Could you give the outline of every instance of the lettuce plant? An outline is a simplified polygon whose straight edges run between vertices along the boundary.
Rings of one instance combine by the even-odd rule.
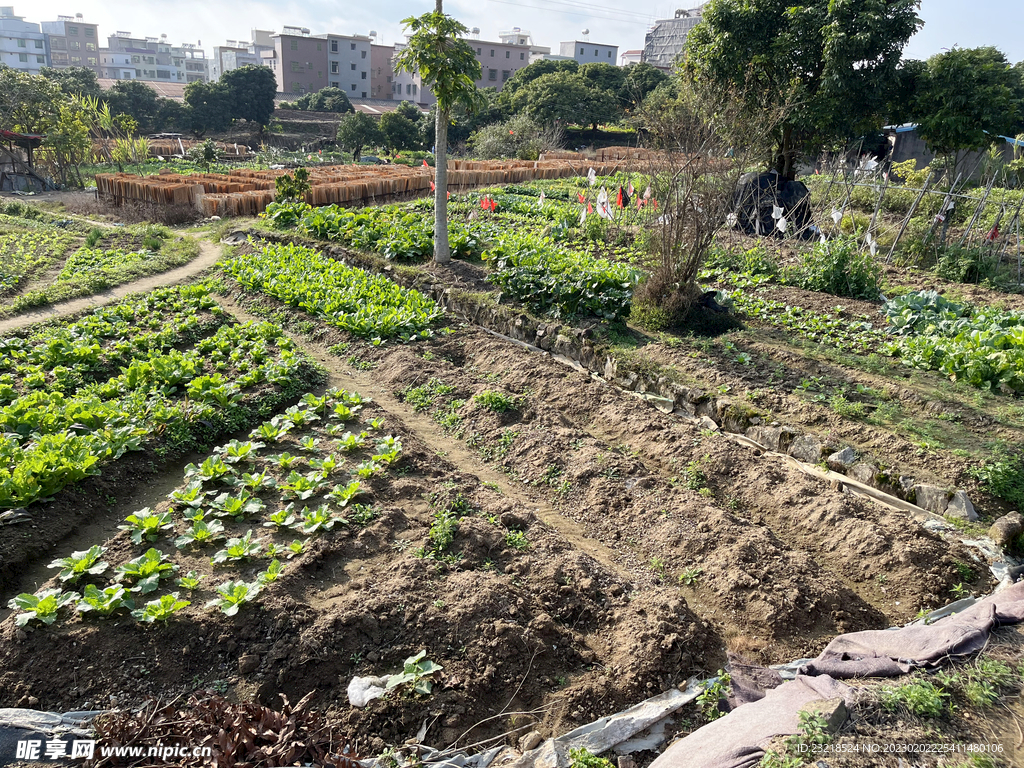
[[[55,560],[46,567],[51,568],[60,568],[59,577],[62,582],[76,583],[82,575],[99,575],[106,571],[109,566],[106,562],[98,561],[107,548],[95,544],[89,550],[73,552],[70,557],[60,558]]]
[[[23,611],[16,616],[16,625],[20,627],[28,624],[33,621],[37,621],[47,625],[53,624],[61,608],[78,600],[81,596],[76,592],[64,592],[59,588],[40,591],[34,594],[23,593],[8,601],[8,608]]]

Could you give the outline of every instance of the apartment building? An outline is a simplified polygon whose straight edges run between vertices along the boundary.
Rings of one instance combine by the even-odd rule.
[[[392,61],[395,54],[395,47],[371,44],[370,51],[370,98],[377,99],[390,99],[394,97],[393,87],[394,73]]]
[[[424,107],[428,107],[436,103],[436,99],[430,89],[424,86],[418,73],[402,72],[394,71],[393,59],[391,66],[393,74],[392,88],[390,98],[400,101],[408,101]],[[394,50],[396,55],[407,47],[407,43],[395,43]]]
[[[21,71],[36,74],[40,69],[48,64],[48,51],[46,45],[46,38],[38,24],[24,21],[23,17],[16,16],[12,6],[0,6],[0,63]]]
[[[252,29],[251,34],[251,41],[242,41],[228,40],[224,46],[216,46],[212,49],[213,54],[210,60],[210,79],[215,82],[225,73],[249,65],[261,66],[265,63],[262,58],[263,52],[273,52],[274,47],[272,37],[274,33],[270,31]]]
[[[99,44],[98,25],[85,23],[82,13],[74,16],[58,16],[57,21],[44,21],[41,25],[41,29],[46,38],[49,51],[50,66],[57,68],[84,67],[91,69],[99,76],[101,72],[99,56]]]
[[[132,37],[130,32],[119,31],[108,37],[108,46],[99,50],[101,77],[112,79],[136,79],[145,81],[188,84],[192,82],[209,80],[209,64],[203,48],[193,44],[171,45],[167,40],[167,36],[138,38]]]
[[[271,67],[277,80],[278,93],[292,98],[320,90],[328,86],[328,60],[327,51],[329,41],[324,37],[311,37],[307,28],[285,26],[281,33],[272,35],[274,46],[273,51],[261,55],[264,64]]]
[[[575,59],[579,64],[594,63],[606,63],[614,66],[618,64],[618,46],[600,44],[577,40],[575,41],[561,42],[559,52],[562,57]]]
[[[347,36],[329,33],[316,36],[326,41],[327,63],[327,86],[344,90],[350,99],[359,98],[370,98],[372,61],[371,50],[372,37],[360,35]]]

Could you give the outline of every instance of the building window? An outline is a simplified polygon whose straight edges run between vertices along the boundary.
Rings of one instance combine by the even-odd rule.
[[[488,81],[497,81],[497,70],[493,69],[489,69],[488,74]]]
[[[95,36],[95,30],[91,27],[89,27],[84,29],[85,37],[91,38]]]
[[[490,49],[490,57],[494,58],[493,57],[495,56],[495,51],[494,49]]]
[[[355,63],[351,63],[350,66],[352,71],[355,71],[356,69],[356,65]]]
[[[95,43],[86,43],[86,49],[89,51],[95,51],[96,47]],[[38,49],[43,46],[40,40],[37,45]]]
[[[97,59],[94,57],[88,57],[88,62],[90,66],[96,66],[97,64]]]
[[[412,86],[412,91],[413,95],[417,95],[418,88],[417,84],[414,83]]]
[[[580,55],[584,55],[584,50],[581,46],[579,53],[580,51]]]
[[[362,51],[361,52],[361,58],[364,59],[366,58],[367,54],[368,53],[364,50]]]
[[[299,62],[295,61],[291,61],[290,66],[291,72],[302,72],[303,70]]]
[[[67,46],[66,39],[57,37],[59,38],[51,38],[51,48],[58,50],[66,50]]]
[[[22,39],[18,39],[17,42],[17,47],[22,48],[26,48],[27,46],[26,41]]]
[[[70,36],[78,36],[79,32],[79,28],[76,26],[67,26],[67,34]]]
[[[69,46],[70,50],[80,50],[81,48],[81,43],[77,41],[70,41]]]
[[[324,78],[323,77],[323,72],[318,70],[317,74],[317,78],[320,79]]]
[[[331,63],[331,70],[330,70],[332,74],[338,74],[340,70],[339,66],[339,62],[333,60]]]
[[[170,79],[170,72],[167,70],[157,70],[157,77],[163,79]]]
[[[596,58],[599,54],[599,51],[596,49],[595,48],[594,55]]]
[[[332,88],[340,88],[340,85],[338,81],[331,81],[330,85],[331,85]]]
[[[317,50],[318,52],[322,51],[322,44],[321,42],[317,42]]]
[[[338,41],[336,40],[332,40],[331,42],[330,40],[331,46],[331,52],[337,53],[339,50]]]
[[[134,55],[130,58],[132,58],[132,63],[135,64],[141,63],[141,57],[137,55]]]
[[[356,45],[355,43],[351,43],[351,50],[356,50]]]
[[[525,58],[525,54],[524,52],[520,52],[520,60],[524,60]]]
[[[412,85],[410,84],[406,84],[406,93],[407,95],[411,95],[412,91]]]
[[[393,82],[392,81],[392,77],[391,76],[387,76],[386,78],[386,82],[389,83]]]
[[[503,82],[507,81],[510,77],[511,72],[507,70],[503,70],[505,71],[502,71],[502,82]]]
[[[367,78],[367,74],[364,70],[364,72],[361,72],[361,78],[362,80],[366,80]]]
[[[607,53],[608,53],[608,58],[612,58],[612,51],[609,50]]]
[[[510,58],[510,51],[506,51],[506,57],[507,59]]]
[[[478,47],[476,50],[477,55],[482,55],[482,48]]]
[[[361,92],[361,96],[362,98],[366,98],[367,96],[367,92]]]
[[[355,85],[357,84],[351,84],[350,90],[353,92],[354,92],[357,86]]]
[[[298,51],[298,41],[294,39],[293,38],[290,42],[290,49],[294,51]]]

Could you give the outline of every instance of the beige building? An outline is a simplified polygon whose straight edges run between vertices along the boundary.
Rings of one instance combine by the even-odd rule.
[[[97,25],[85,23],[82,13],[75,16],[58,16],[57,21],[41,22],[41,30],[46,35],[50,56],[50,66],[57,68],[84,67],[91,69],[100,77],[101,72],[99,56],[99,38]]]

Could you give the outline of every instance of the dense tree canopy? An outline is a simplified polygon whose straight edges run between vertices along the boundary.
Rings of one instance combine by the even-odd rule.
[[[651,92],[669,80],[668,75],[647,63],[633,63],[624,68],[623,81],[618,93],[620,104],[625,110],[635,110]]]
[[[688,73],[718,86],[744,90],[752,98],[751,108],[788,103],[794,106],[780,130],[780,144],[776,163],[779,171],[790,179],[795,174],[798,152],[845,139],[879,127],[905,44],[922,23],[917,14],[919,0],[712,0],[704,7],[703,20],[688,36],[686,66]]]
[[[157,116],[160,106],[158,96],[155,90],[143,82],[135,80],[119,80],[104,95],[112,113],[130,115],[138,124],[139,133],[150,133],[163,127],[157,124]]]
[[[297,110],[306,111],[338,113],[346,113],[354,111],[346,92],[338,88],[331,87],[303,95],[289,106]]]
[[[54,82],[64,94],[85,96],[100,98],[103,92],[99,85],[97,76],[93,70],[85,67],[70,67],[61,69],[43,66],[40,70],[40,75]]]
[[[539,77],[517,90],[510,101],[515,112],[523,112],[544,123],[558,122],[564,124],[576,123],[596,128],[598,124],[615,120],[620,112],[615,92],[595,86],[584,74],[558,71]]]
[[[232,116],[236,119],[241,119],[258,124],[261,128],[268,125],[275,108],[274,100],[277,89],[276,79],[270,67],[249,65],[224,73],[219,82],[229,91],[232,103]]]
[[[55,83],[44,77],[19,71],[0,64],[0,127],[20,133],[45,134],[54,126],[58,119],[60,102],[65,98]]]
[[[376,120],[363,112],[354,112],[343,117],[339,124],[336,138],[339,146],[353,153],[355,159],[358,160],[364,147],[382,144],[382,136]]]
[[[914,105],[920,135],[934,152],[951,156],[961,151],[985,149],[992,141],[994,136],[1012,134],[1019,128],[1024,106],[1021,101],[1023,87],[1020,71],[1010,66],[1004,55],[993,46],[971,49],[956,48],[932,57],[927,61],[918,84]]]
[[[505,110],[510,110],[512,105],[512,99],[518,90],[541,77],[547,75],[560,72],[570,74],[576,74],[579,70],[579,63],[572,59],[566,60],[556,60],[540,59],[516,71],[509,80],[505,82],[500,93],[500,101]]]
[[[400,111],[396,111],[384,114],[380,117],[379,128],[383,143],[391,152],[418,149],[422,147],[422,134],[419,121],[414,121]]]
[[[221,83],[210,83],[198,81],[186,85],[184,99],[188,112],[188,120],[191,131],[198,137],[210,132],[224,131],[231,125],[233,118],[233,100],[231,92]]]

